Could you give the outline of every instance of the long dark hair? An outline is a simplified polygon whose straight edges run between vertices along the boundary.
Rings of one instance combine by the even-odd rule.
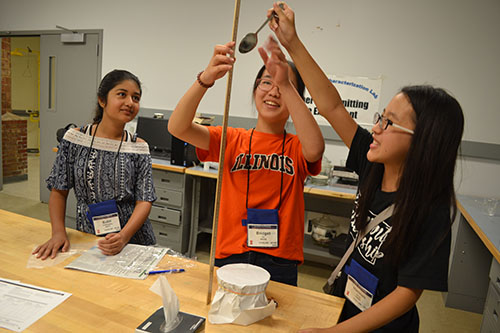
[[[290,61],[287,61],[293,72],[296,77],[297,81],[297,85],[296,89],[301,97],[304,101],[304,97],[305,85],[301,77],[299,72],[296,67],[294,63]],[[264,64],[258,72],[254,82],[253,89],[254,93],[257,88],[258,84],[258,80],[262,77],[263,73],[266,68]]]
[[[392,223],[392,230],[385,245],[391,248],[389,255],[392,263],[397,264],[408,255],[416,240],[419,229],[424,223],[433,209],[445,205],[451,207],[450,227],[456,215],[457,210],[454,186],[454,174],[457,156],[463,132],[464,124],[463,112],[457,100],[442,89],[426,85],[404,87],[401,91],[409,100],[415,113],[416,125],[412,139],[403,168],[398,189],[395,198],[395,211],[391,219]],[[366,175],[366,180],[360,190],[359,201],[356,214],[356,226],[359,231],[367,224],[368,209],[376,191],[380,186],[384,170],[383,164],[374,163]]]
[[[98,123],[102,120],[103,114],[103,109],[99,103],[99,100],[103,101],[106,105],[109,91],[113,89],[117,85],[124,81],[129,80],[133,80],[138,86],[142,96],[142,92],[141,83],[137,77],[133,74],[125,70],[119,70],[115,69],[104,76],[100,83],[97,93],[97,104],[93,121],[94,124]]]

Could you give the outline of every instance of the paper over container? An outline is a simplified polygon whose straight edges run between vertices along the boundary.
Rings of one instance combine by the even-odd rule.
[[[218,288],[212,301],[210,310],[208,314],[208,320],[213,324],[225,324],[230,323],[242,325],[249,325],[262,319],[272,314],[276,307],[276,303],[268,300],[265,294],[265,290],[270,280],[270,275],[264,268],[249,264],[228,264],[218,269],[217,274]]]

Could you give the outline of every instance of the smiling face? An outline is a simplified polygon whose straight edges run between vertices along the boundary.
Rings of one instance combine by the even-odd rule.
[[[139,110],[139,104],[141,97],[141,92],[137,83],[132,80],[126,80],[119,83],[109,91],[106,101],[99,99],[99,105],[104,109],[103,116],[111,120],[126,123],[134,119]]]
[[[373,141],[367,154],[368,161],[380,163],[385,165],[398,168],[402,166],[406,158],[412,139],[412,134],[404,131],[394,126],[389,125],[385,130],[381,129],[378,123],[373,126]],[[394,123],[411,130],[415,130],[415,113],[409,99],[403,93],[399,93],[391,100],[382,114]]]
[[[265,91],[258,87],[254,91],[254,99],[257,110],[259,114],[259,118],[267,123],[285,123],[290,115],[286,105],[282,99],[279,89],[276,85],[273,85],[269,91]],[[297,88],[297,79],[291,68],[289,68],[289,77],[293,85]],[[272,77],[267,70],[264,70],[260,79],[272,81]]]

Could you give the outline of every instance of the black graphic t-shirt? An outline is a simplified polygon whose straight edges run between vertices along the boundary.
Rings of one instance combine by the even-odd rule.
[[[398,267],[392,266],[386,258],[390,253],[391,249],[384,245],[391,231],[391,218],[384,220],[362,239],[360,243],[354,250],[346,264],[348,266],[353,258],[368,271],[379,279],[372,305],[384,298],[399,286],[410,288],[443,291],[447,291],[448,263],[450,251],[451,237],[449,230],[450,218],[450,207],[442,207],[433,211],[421,227],[419,236],[408,257],[401,261]],[[366,157],[372,138],[369,132],[359,126],[352,143],[347,162],[347,167],[357,172],[360,177],[360,185],[364,180],[364,176],[373,163],[369,162]],[[411,310],[388,324],[374,331],[376,332],[418,332],[419,322],[417,309],[415,305]],[[389,193],[378,190],[370,207],[369,216],[373,218],[394,202],[395,192]],[[353,303],[346,299],[340,321],[349,319],[361,312]],[[344,297],[347,276],[343,269],[342,275],[336,283],[334,295]],[[357,235],[358,231],[354,224],[354,213],[352,214],[347,248]]]

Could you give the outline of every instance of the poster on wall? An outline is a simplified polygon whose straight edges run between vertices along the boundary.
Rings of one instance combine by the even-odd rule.
[[[382,82],[382,78],[372,78],[348,76],[330,75],[326,75],[338,91],[347,110],[353,119],[361,126],[369,129],[373,124],[373,116],[375,112],[379,112],[379,105]],[[307,89],[305,92],[305,101],[307,106],[312,113],[319,125],[329,125],[328,121],[320,115],[314,102]]]

